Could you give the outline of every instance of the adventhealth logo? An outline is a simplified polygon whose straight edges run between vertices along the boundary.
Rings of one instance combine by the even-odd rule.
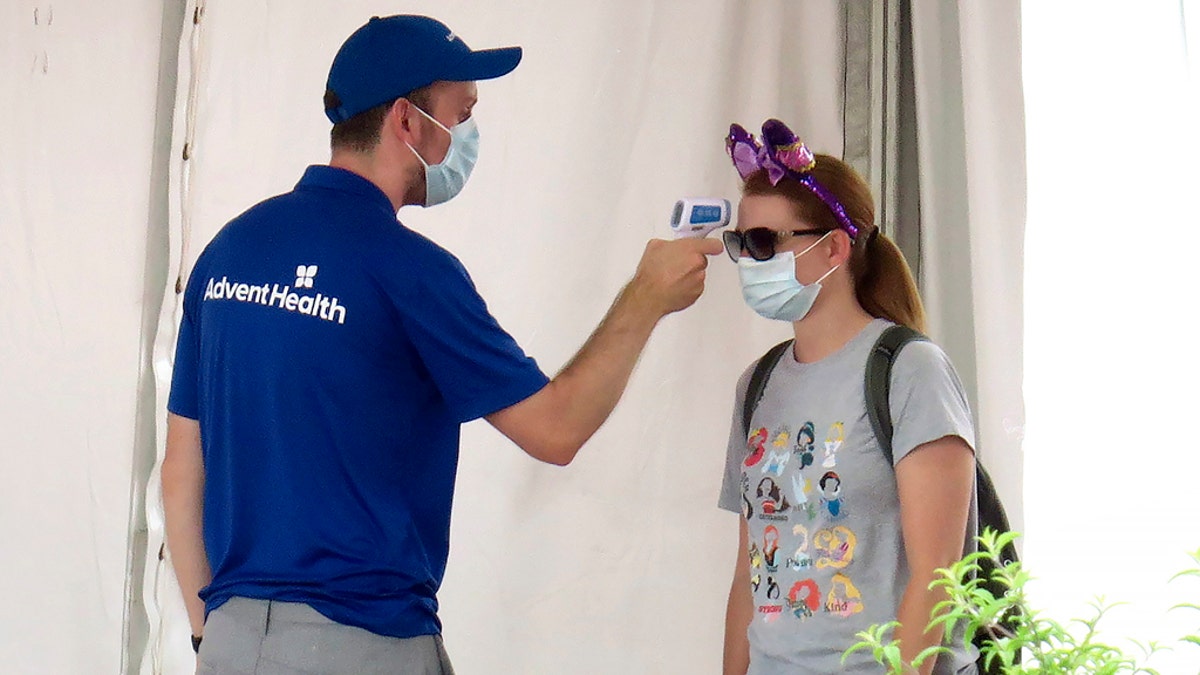
[[[297,278],[295,284],[297,288],[312,288],[314,284],[314,278],[318,270],[317,265],[311,265],[307,266],[301,265],[297,267]]]
[[[338,298],[326,296],[320,293],[301,295],[292,291],[292,287],[278,284],[253,285],[237,282],[231,282],[224,275],[220,280],[209,278],[203,300],[229,300],[257,304],[315,317],[341,325],[345,323],[346,307],[340,304]],[[295,289],[313,289],[318,269],[318,265],[299,265],[296,269],[296,278],[294,284]]]

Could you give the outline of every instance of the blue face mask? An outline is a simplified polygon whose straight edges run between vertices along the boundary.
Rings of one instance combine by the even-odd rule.
[[[739,274],[744,298],[747,304],[761,316],[770,319],[793,322],[802,320],[811,309],[821,288],[821,282],[836,270],[835,266],[811,284],[802,284],[795,278],[795,260],[811,250],[833,232],[829,232],[799,254],[788,251],[781,252],[766,261],[757,261],[749,257],[741,257],[738,261]]]
[[[424,168],[426,183],[426,195],[423,205],[428,207],[443,203],[451,199],[461,192],[471,173],[478,157],[479,133],[473,117],[469,118],[451,128],[446,127],[420,108],[413,106],[423,115],[451,136],[451,143],[443,160],[437,164],[429,165],[412,146],[408,146],[421,162]]]

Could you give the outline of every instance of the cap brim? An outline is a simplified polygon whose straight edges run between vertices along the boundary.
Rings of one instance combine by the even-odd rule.
[[[505,47],[471,52],[454,67],[452,72],[439,79],[454,81],[473,81],[497,78],[509,73],[516,68],[522,57],[522,47]]]

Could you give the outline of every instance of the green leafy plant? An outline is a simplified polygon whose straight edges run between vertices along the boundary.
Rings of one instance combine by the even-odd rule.
[[[990,671],[1011,675],[1133,675],[1141,673],[1159,675],[1157,671],[1142,664],[1150,655],[1167,648],[1156,642],[1129,641],[1141,654],[1137,658],[1099,639],[1098,626],[1103,617],[1120,603],[1106,603],[1102,597],[1093,602],[1090,617],[1061,623],[1028,605],[1025,589],[1031,578],[1020,562],[1002,563],[999,552],[1019,535],[1011,532],[1000,534],[988,530],[978,537],[979,551],[938,572],[939,576],[929,587],[943,589],[948,598],[936,606],[930,628],[942,626],[948,635],[961,625],[965,626],[967,636],[982,635],[980,650]],[[877,663],[884,666],[891,675],[903,675],[948,649],[941,646],[928,647],[914,658],[911,665],[903,661],[899,643],[893,636],[899,622],[874,625],[856,635],[861,640],[845,651],[843,659],[860,650],[869,650]],[[1006,591],[998,597],[985,587],[981,563],[991,560],[992,576]],[[1200,549],[1190,554],[1197,567],[1182,571],[1171,578],[1171,582],[1186,577],[1200,577]],[[1194,633],[1179,638],[1179,642],[1200,647],[1199,627]],[[1171,609],[1200,611],[1200,603],[1180,603]]]

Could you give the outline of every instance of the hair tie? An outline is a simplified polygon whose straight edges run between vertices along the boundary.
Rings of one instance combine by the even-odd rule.
[[[816,164],[815,156],[784,123],[776,119],[768,119],[762,126],[762,143],[738,124],[732,124],[726,140],[726,149],[736,169],[743,180],[757,171],[765,169],[773,186],[786,176],[802,184],[826,204],[841,227],[853,240],[857,240],[859,229],[851,220],[839,200],[812,176],[811,172]]]

